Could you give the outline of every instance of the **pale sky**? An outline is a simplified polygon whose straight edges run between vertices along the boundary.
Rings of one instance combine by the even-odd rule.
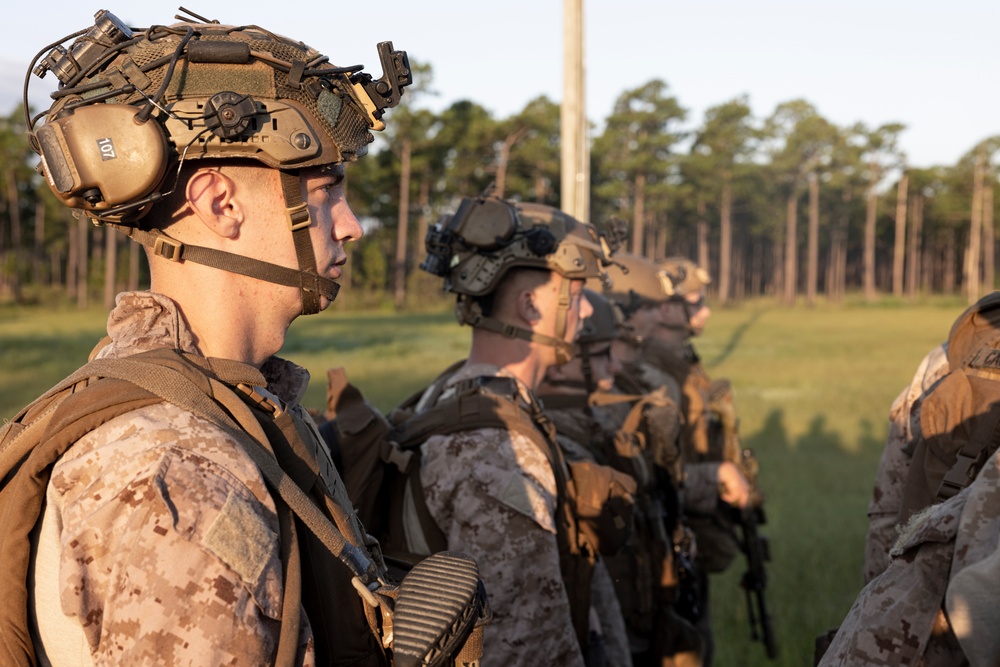
[[[952,164],[982,138],[1000,134],[1000,88],[997,83],[997,33],[1000,26],[1000,2],[981,0],[703,0],[584,0],[587,68],[587,116],[600,127],[619,94],[655,78],[663,79],[689,113],[687,129],[701,123],[705,109],[745,94],[756,117],[766,117],[781,102],[803,97],[831,121],[843,126],[859,121],[871,126],[898,121],[908,126],[900,141],[911,165]],[[501,117],[517,112],[531,99],[543,94],[558,102],[562,95],[562,2],[558,0],[384,0],[376,3],[233,0],[183,0],[184,5],[201,15],[227,23],[253,23],[312,45],[338,65],[365,64],[369,72],[379,73],[375,42],[386,40],[433,67],[436,98],[425,98],[425,105],[438,110],[459,99],[471,99]],[[49,0],[41,4],[16,0],[4,8],[5,37],[0,41],[0,113],[6,114],[20,98],[26,64],[45,45],[93,23],[93,14],[103,7],[135,27],[172,23],[181,0],[157,0],[88,6],[78,0]],[[55,84],[51,74],[43,81],[32,76],[32,101],[39,108]]]

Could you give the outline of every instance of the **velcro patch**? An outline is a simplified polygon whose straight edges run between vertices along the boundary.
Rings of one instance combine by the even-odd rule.
[[[532,519],[548,532],[555,534],[555,527],[546,497],[534,482],[518,472],[513,472],[510,476],[503,492],[499,497],[500,502],[517,512]]]
[[[220,512],[206,534],[205,543],[218,557],[224,561],[246,581],[252,583],[257,582],[269,560],[272,549],[278,538],[246,502],[231,492]]]

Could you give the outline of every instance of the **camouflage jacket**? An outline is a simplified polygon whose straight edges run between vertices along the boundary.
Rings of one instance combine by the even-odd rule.
[[[864,582],[867,583],[884,571],[888,564],[890,548],[899,536],[897,525],[912,453],[908,446],[920,430],[920,409],[927,392],[949,371],[945,345],[939,345],[926,355],[919,365],[911,382],[897,397],[891,407],[889,415],[889,433],[876,476],[872,497],[868,509],[869,526],[865,547],[865,557],[863,570]]]
[[[632,666],[630,642],[621,607],[612,578],[603,559],[596,561],[592,585],[592,605],[600,623],[600,632],[604,642],[608,660],[608,667]],[[606,457],[595,453],[591,435],[600,427],[592,415],[583,408],[587,396],[581,396],[581,406],[556,409],[545,408],[545,414],[555,423],[558,442],[568,460],[591,460],[607,465]]]
[[[1000,453],[993,455],[972,484],[953,497],[912,517],[892,550],[888,567],[862,590],[820,664],[824,667],[843,665],[923,665],[929,667],[949,665],[996,665],[1000,659],[1000,636],[995,630],[1000,619],[1000,549]]]
[[[431,437],[421,446],[421,480],[428,510],[445,535],[449,549],[463,551],[477,560],[494,616],[484,636],[483,667],[504,666],[561,665],[583,667],[583,658],[573,625],[569,601],[562,579],[556,534],[557,484],[547,458],[527,435],[496,428],[482,428]],[[480,376],[513,376],[493,365],[466,364],[447,380],[447,387]],[[518,380],[518,386],[526,407],[534,398],[530,389]],[[439,400],[447,399],[450,391],[446,388]]]
[[[114,419],[81,438],[56,464],[47,491],[35,563],[33,601],[39,636],[35,646],[55,665],[256,665],[273,663],[281,625],[282,579],[276,507],[260,473],[243,449],[216,426],[169,403],[160,402]],[[173,301],[154,293],[124,293],[109,318],[110,343],[99,352],[101,358],[121,357],[162,346],[198,354],[196,340]],[[272,397],[289,409],[304,413],[298,402],[309,380],[306,370],[273,356],[261,369]],[[337,503],[351,505],[325,450],[318,450],[321,473]],[[298,665],[315,665],[313,630],[303,609],[297,661]]]

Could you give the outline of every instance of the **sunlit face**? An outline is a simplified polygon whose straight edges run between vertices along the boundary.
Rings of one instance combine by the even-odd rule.
[[[300,176],[305,199],[311,216],[310,234],[316,259],[316,269],[319,275],[334,279],[340,278],[342,271],[340,267],[347,261],[345,245],[362,237],[363,231],[347,201],[344,187],[346,175],[344,165],[340,164],[302,170]],[[321,309],[326,309],[331,303],[324,296],[321,300]]]

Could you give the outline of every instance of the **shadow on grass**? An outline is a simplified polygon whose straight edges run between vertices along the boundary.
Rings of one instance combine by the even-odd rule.
[[[780,657],[775,663],[767,660],[761,648],[747,639],[749,629],[745,604],[738,581],[745,569],[745,561],[739,560],[712,585],[717,632],[717,665],[794,665],[812,664],[814,637],[840,623],[860,589],[864,538],[867,527],[866,511],[883,442],[875,437],[873,424],[859,420],[860,441],[846,447],[842,434],[830,428],[827,415],[817,414],[809,421],[806,433],[790,438],[783,409],[775,409],[768,414],[760,429],[744,438],[744,445],[754,451],[760,463],[759,483],[765,496],[766,523],[760,530],[769,539],[772,559],[768,566],[767,598],[780,648]]]
[[[725,345],[719,353],[712,361],[705,364],[709,368],[715,367],[723,363],[734,352],[745,333],[753,326],[763,313],[762,309],[756,309],[747,320],[742,323],[735,328]]]

